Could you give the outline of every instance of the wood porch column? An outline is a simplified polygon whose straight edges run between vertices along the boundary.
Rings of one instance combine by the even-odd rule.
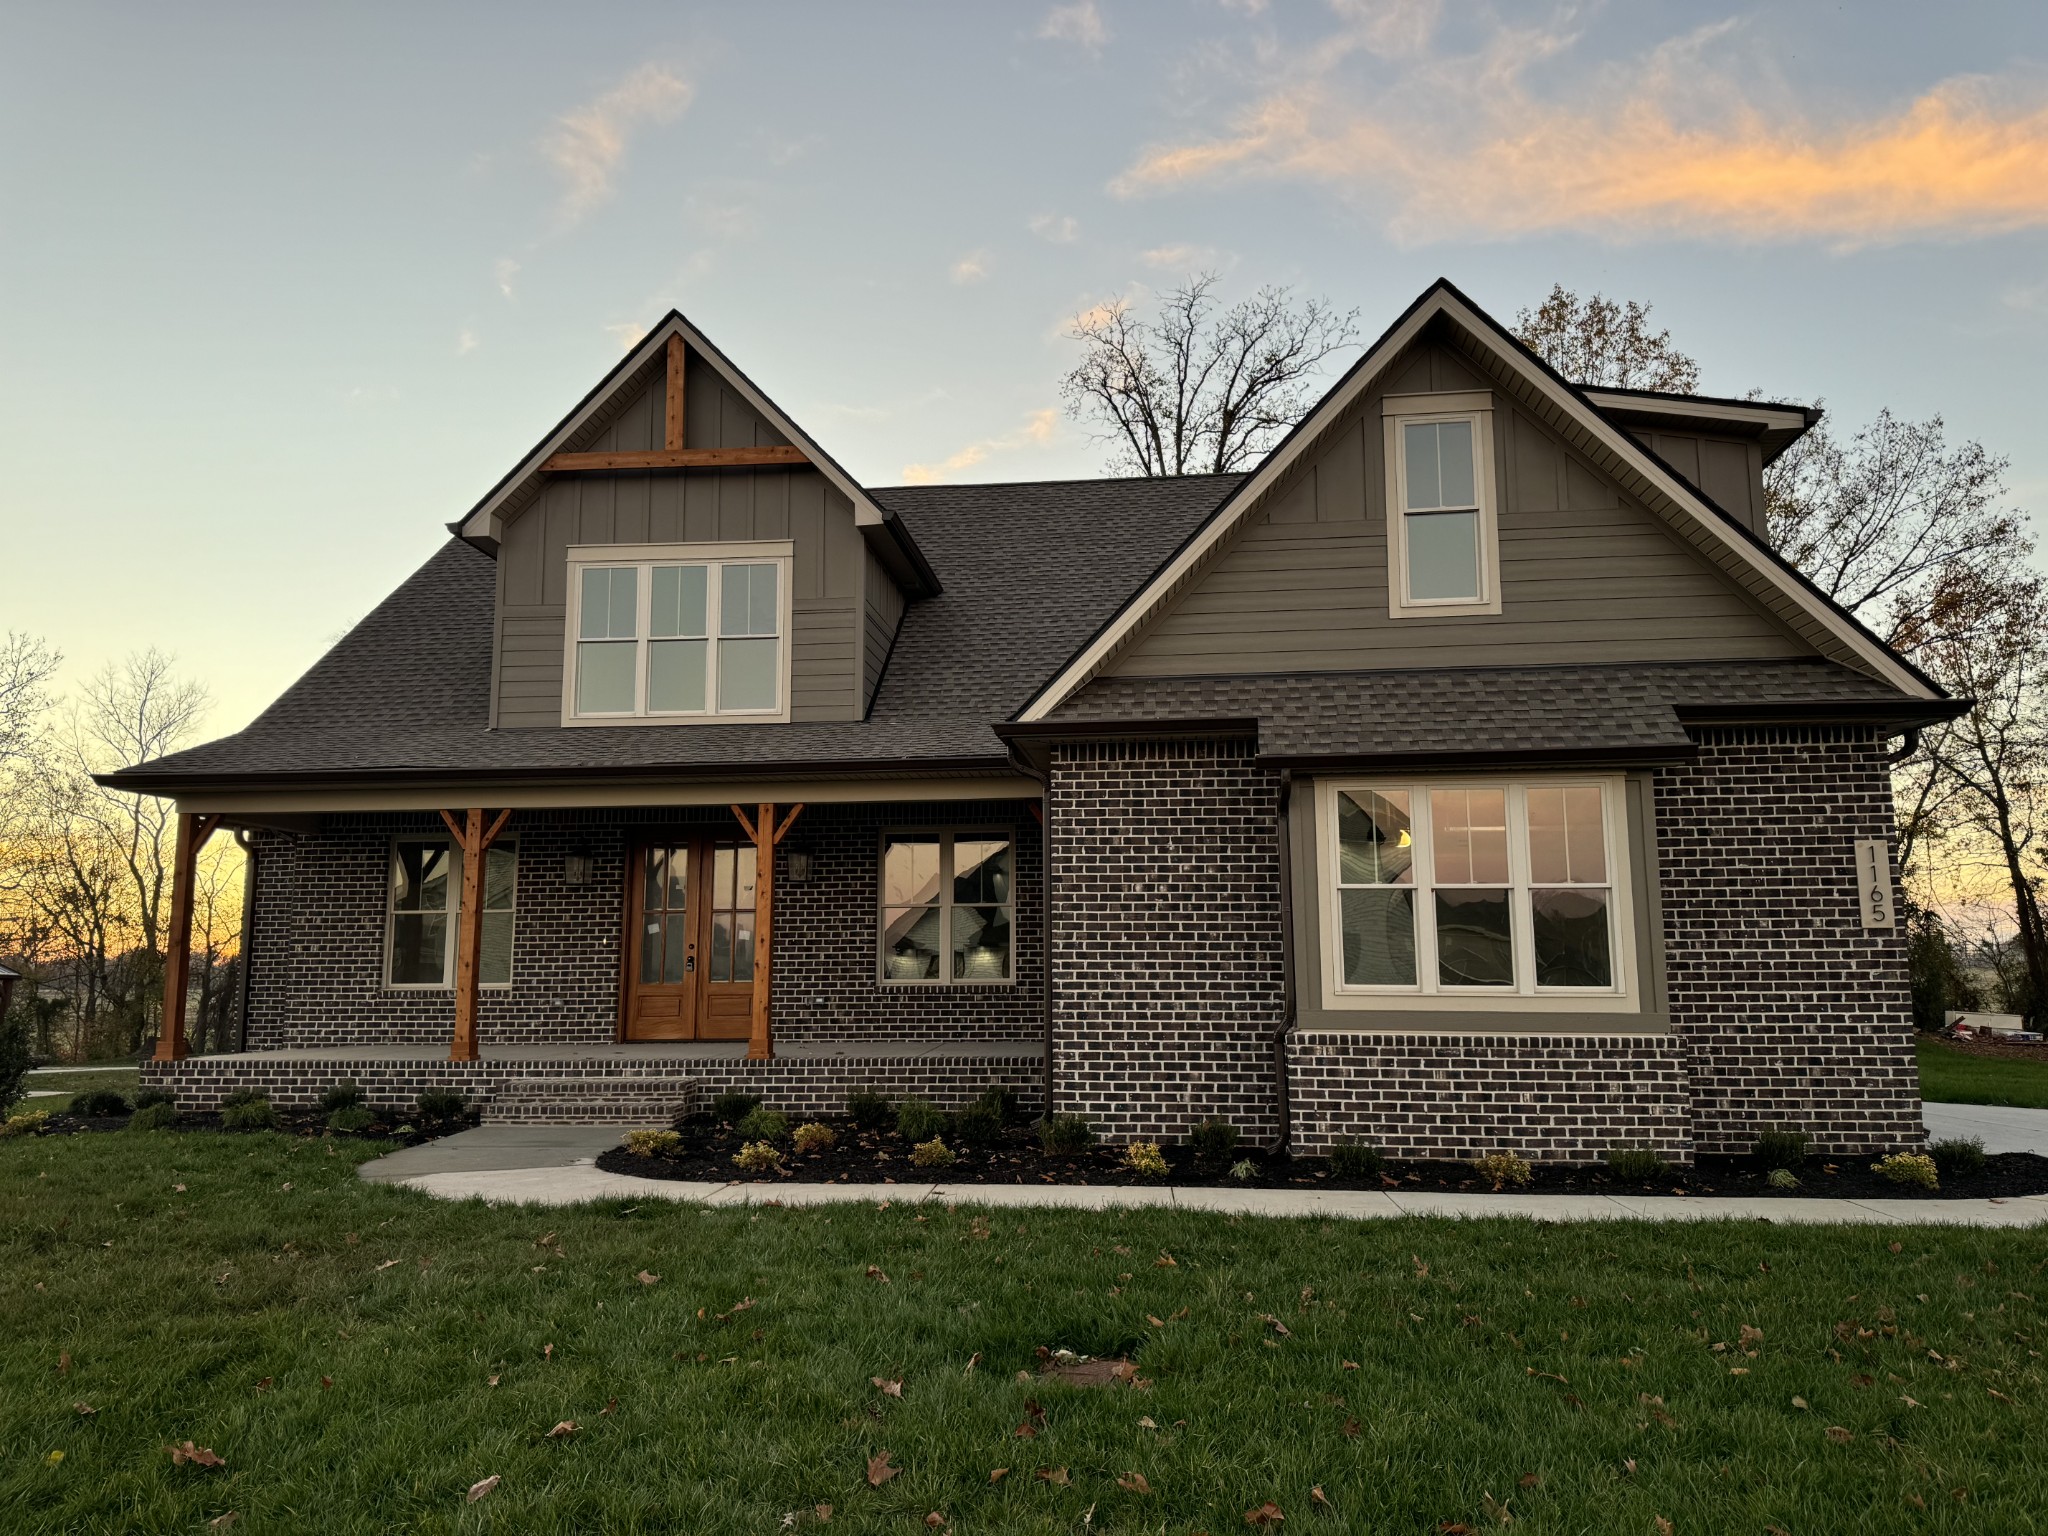
[[[771,1013],[772,977],[774,848],[783,840],[804,808],[801,802],[791,808],[778,827],[774,803],[760,803],[751,822],[739,804],[730,809],[756,848],[757,864],[751,1025],[748,1060],[768,1060],[774,1057]]]
[[[221,823],[221,817],[179,812],[177,818],[172,875],[171,908],[165,946],[164,996],[159,1036],[153,1059],[162,1063],[187,1059],[189,1049],[185,1031],[190,958],[190,934],[197,855]]]
[[[472,1062],[478,1059],[476,1027],[484,892],[484,871],[487,854],[511,816],[511,810],[502,810],[486,828],[484,808],[469,808],[461,820],[445,809],[440,813],[462,855],[463,868],[459,910],[454,1024],[449,1061]]]

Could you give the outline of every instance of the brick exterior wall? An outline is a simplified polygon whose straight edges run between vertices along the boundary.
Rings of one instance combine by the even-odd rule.
[[[698,1085],[698,1104],[731,1087],[759,1094],[767,1107],[791,1114],[839,1114],[852,1090],[865,1087],[897,1100],[916,1093],[949,1110],[960,1108],[994,1084],[1010,1087],[1027,1113],[1036,1114],[1043,1101],[1043,1055],[1012,1050],[979,1055],[860,1057],[787,1057],[764,1063],[740,1059],[688,1060],[665,1054],[637,1061],[565,1051],[560,1058],[451,1063],[444,1060],[241,1054],[142,1064],[141,1086],[171,1090],[181,1110],[211,1110],[238,1087],[260,1089],[280,1108],[314,1105],[326,1089],[344,1080],[357,1082],[373,1106],[405,1106],[427,1090],[458,1092],[473,1104],[484,1103],[514,1079],[603,1081],[622,1077],[687,1078]]]
[[[1861,928],[1852,856],[1855,840],[1894,836],[1893,802],[1883,746],[1868,730],[1806,729],[1695,731],[1702,749],[1696,763],[1658,771],[1656,789],[1667,976],[1672,1019],[1689,1057],[1696,1148],[1704,1153],[1744,1152],[1764,1124],[1799,1125],[1825,1150],[1845,1154],[1918,1146],[1922,1139],[1904,931]]]
[[[1042,835],[1027,802],[808,806],[778,849],[773,1008],[779,1039],[1014,1040],[1043,1038]],[[446,1044],[454,1024],[452,991],[390,989],[383,984],[388,848],[393,836],[441,831],[431,815],[332,815],[318,834],[258,833],[257,906],[251,952],[248,1050],[376,1044]],[[610,1043],[616,1037],[623,888],[630,834],[655,825],[725,836],[736,831],[727,811],[517,812],[505,832],[519,848],[512,987],[481,990],[478,1029],[481,1044]],[[880,837],[884,829],[928,826],[1007,830],[1016,846],[1013,985],[884,986],[877,978]],[[567,885],[564,861],[571,850],[591,853],[596,868],[589,885]],[[809,853],[813,878],[801,884],[789,880],[789,857]]]
[[[1053,852],[1054,1106],[1086,1115],[1107,1139],[1178,1138],[1207,1116],[1226,1117],[1252,1142],[1268,1142],[1279,1133],[1273,1036],[1282,1019],[1283,977],[1277,857],[1278,776],[1253,764],[1249,740],[1062,744],[1052,758],[1048,802]]]

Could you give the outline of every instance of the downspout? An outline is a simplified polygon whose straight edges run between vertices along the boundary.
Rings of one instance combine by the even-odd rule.
[[[1287,1045],[1297,1021],[1297,1003],[1295,979],[1290,820],[1292,777],[1291,770],[1280,770],[1276,829],[1283,974],[1282,1019],[1272,1039],[1278,1120],[1278,1140],[1273,1150],[1285,1155],[1291,1145],[1291,1113]]]
[[[243,900],[240,973],[238,979],[236,1006],[236,1052],[247,1051],[250,998],[250,982],[256,910],[255,905],[257,855],[255,847],[244,829],[233,829],[234,839],[245,855],[245,878]]]
[[[1912,727],[1905,730],[1903,742],[1899,748],[1883,757],[1882,761],[1888,765],[1894,765],[1904,761],[1918,750],[1921,740],[1921,727]]]

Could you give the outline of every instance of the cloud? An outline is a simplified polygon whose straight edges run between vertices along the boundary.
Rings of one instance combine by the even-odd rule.
[[[1053,442],[1057,432],[1058,414],[1056,407],[1030,412],[1025,422],[1016,432],[971,443],[937,464],[915,463],[904,465],[902,478],[908,484],[932,484],[945,482],[960,472],[976,467],[992,455],[1029,447],[1041,447]]]
[[[618,343],[622,352],[628,352],[649,334],[644,326],[633,322],[620,322],[603,325],[602,329]]]
[[[650,64],[641,66],[594,100],[560,116],[542,149],[566,182],[559,212],[564,224],[574,224],[610,197],[615,174],[623,160],[633,132],[643,126],[671,121],[689,106],[695,88],[666,67]]]
[[[456,341],[455,350],[457,356],[463,356],[477,349],[481,343],[481,338],[474,329],[464,328],[459,333]]]
[[[1230,259],[1227,254],[1214,247],[1181,243],[1154,247],[1141,253],[1139,259],[1142,264],[1156,270],[1186,273],[1212,269],[1229,264]]]
[[[1331,11],[1350,24],[1356,43],[1381,58],[1398,58],[1423,53],[1432,38],[1442,10],[1441,0],[1329,0]]]
[[[494,265],[494,276],[502,296],[507,299],[514,297],[514,279],[521,268],[521,263],[510,257],[501,257]]]
[[[1709,49],[1732,29],[1726,24],[1675,39],[1555,101],[1540,97],[1524,79],[1529,63],[1565,52],[1576,39],[1537,31],[1500,31],[1475,57],[1422,59],[1391,90],[1363,92],[1339,72],[1347,53],[1369,41],[1356,29],[1325,45],[1315,68],[1256,97],[1220,135],[1149,147],[1111,185],[1127,198],[1240,180],[1295,180],[1386,210],[1389,233],[1408,244],[1463,237],[1508,238],[1563,230],[1592,231],[1620,239],[1672,236],[1753,241],[1816,240],[1845,245],[1916,238],[1977,236],[2048,224],[2048,99],[1984,77],[1946,79],[1896,110],[1827,123],[1757,104],[1742,74],[1713,68]]]
[[[1077,44],[1089,53],[1099,53],[1109,39],[1110,34],[1094,0],[1077,0],[1077,3],[1057,5],[1044,18],[1038,33],[1041,39]]]
[[[950,280],[957,285],[966,285],[981,282],[988,274],[989,253],[985,248],[966,254],[953,263],[949,271]]]
[[[1057,216],[1050,214],[1039,214],[1029,221],[1030,232],[1039,237],[1052,243],[1064,244],[1071,243],[1079,237],[1079,226],[1077,220],[1071,216]]]

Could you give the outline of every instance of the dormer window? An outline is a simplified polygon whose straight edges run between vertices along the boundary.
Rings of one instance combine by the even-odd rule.
[[[788,719],[791,543],[775,541],[743,544],[576,546],[569,550],[566,676],[563,724],[674,723],[727,719],[778,721]]]
[[[1498,546],[1495,510],[1491,397],[1486,391],[1451,394],[1387,396],[1383,402],[1388,470],[1389,603],[1393,618],[1499,613]]]

